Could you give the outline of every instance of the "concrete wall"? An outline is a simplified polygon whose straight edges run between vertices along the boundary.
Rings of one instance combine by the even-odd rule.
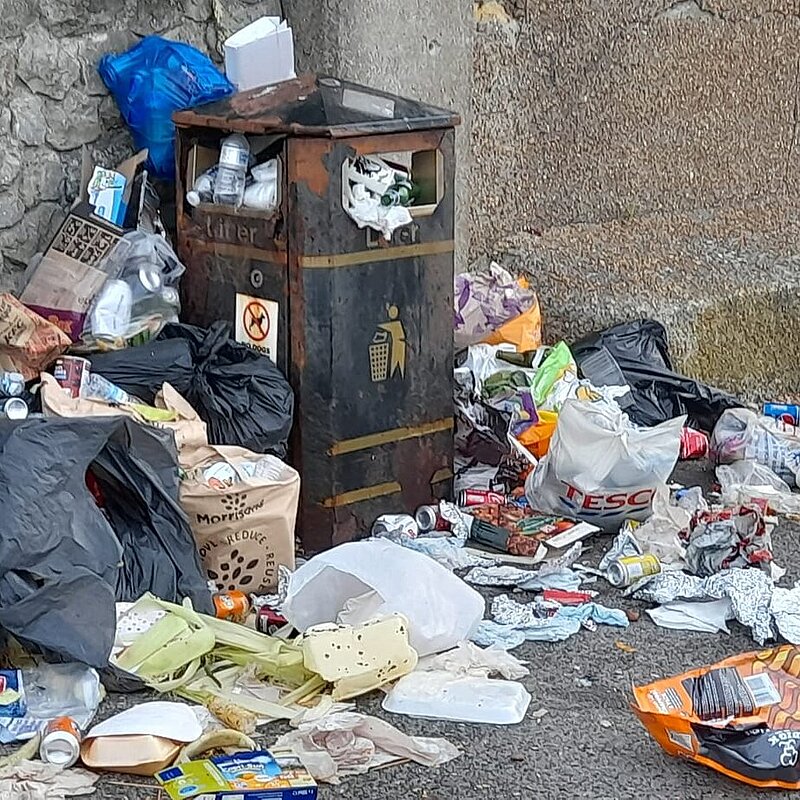
[[[26,261],[49,240],[64,210],[77,193],[82,147],[86,146],[95,162],[112,166],[131,152],[132,143],[94,67],[102,53],[122,51],[143,35],[156,33],[189,42],[214,54],[227,35],[263,13],[274,13],[277,3],[261,0],[0,0],[0,288],[16,288]]]

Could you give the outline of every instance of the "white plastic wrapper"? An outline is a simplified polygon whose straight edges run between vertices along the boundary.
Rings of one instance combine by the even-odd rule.
[[[653,498],[665,485],[677,461],[680,447],[680,434],[687,417],[682,416],[650,428],[636,428],[618,407],[605,401],[593,402],[569,400],[563,406],[548,452],[526,481],[526,495],[532,507],[555,514],[586,520],[610,532],[617,532],[626,519],[643,521],[651,515]]]
[[[468,676],[457,677],[447,671],[417,671],[401,678],[387,694],[381,706],[387,711],[417,717],[489,724],[514,724],[522,722],[532,697],[519,682]]]
[[[754,499],[767,500],[772,508],[781,513],[800,513],[800,494],[793,494],[788,484],[767,467],[754,461],[745,461],[717,466],[716,475],[721,487],[722,500],[725,505],[736,506],[749,503]]]
[[[244,206],[251,209],[269,211],[275,209],[278,204],[278,162],[276,158],[262,164],[254,166],[251,171],[253,182],[245,189],[243,201]]]
[[[314,720],[302,722],[297,729],[281,736],[270,749],[273,753],[288,750],[295,753],[316,780],[338,784],[341,777],[364,773],[373,768],[408,760],[431,767],[445,763],[460,755],[460,750],[445,739],[408,736],[384,720],[353,712],[337,712]]]
[[[382,539],[346,543],[313,557],[292,575],[283,612],[289,622],[300,631],[321,623],[334,622],[357,625],[379,616],[400,613],[409,620],[410,645],[422,656],[453,648],[461,641],[469,639],[483,615],[485,607],[484,599],[472,588],[427,556]]]
[[[481,648],[471,642],[460,642],[456,649],[422,660],[417,667],[417,671],[441,670],[460,677],[467,676],[488,678],[494,674],[510,680],[516,680],[529,674],[529,670],[524,663],[503,649],[495,647]]]

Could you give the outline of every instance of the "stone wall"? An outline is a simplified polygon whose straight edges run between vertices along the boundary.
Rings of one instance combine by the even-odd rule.
[[[94,163],[113,166],[132,152],[132,142],[94,67],[102,54],[125,50],[141,36],[154,33],[186,41],[217,56],[222,42],[231,32],[264,13],[276,13],[277,3],[261,0],[0,0],[0,241],[0,289],[17,288],[26,261],[49,240],[78,189],[82,148],[86,147]]]

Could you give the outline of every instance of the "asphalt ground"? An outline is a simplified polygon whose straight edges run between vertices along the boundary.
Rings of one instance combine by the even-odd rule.
[[[358,710],[387,719],[408,734],[446,737],[462,749],[462,756],[434,770],[408,763],[345,779],[340,786],[322,786],[319,797],[394,800],[482,800],[512,798],[562,800],[643,800],[775,798],[775,791],[758,791],[690,762],[667,756],[648,734],[629,708],[631,684],[641,684],[757,648],[747,629],[732,621],[730,635],[672,631],[657,628],[645,613],[626,630],[601,626],[594,632],[584,630],[562,643],[527,643],[512,652],[529,663],[531,674],[522,681],[534,699],[523,723],[508,727],[420,720],[388,714],[380,708],[381,694],[377,692],[358,700]],[[152,781],[110,774],[101,779],[96,797],[113,800],[159,800],[163,797]],[[774,534],[775,560],[789,571],[781,584],[789,586],[800,577],[800,526],[783,520]],[[710,486],[713,474],[706,463],[678,467],[675,478],[685,484]],[[602,580],[592,586],[602,592],[599,601],[611,606],[643,610],[647,605],[625,600]],[[101,718],[147,698],[142,695],[112,695],[102,704]],[[581,561],[597,564],[611,539],[599,537],[589,543],[590,551]],[[287,727],[278,723],[264,729],[263,743],[270,744]],[[781,796],[800,799],[800,792],[783,792]],[[635,651],[626,653],[617,646],[620,641]]]

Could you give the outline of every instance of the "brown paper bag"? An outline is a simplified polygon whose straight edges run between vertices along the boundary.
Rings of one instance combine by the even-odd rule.
[[[192,528],[204,568],[220,591],[240,590],[249,593],[273,592],[277,585],[277,568],[279,564],[294,570],[294,534],[300,485],[299,474],[292,468],[273,456],[261,456],[243,448],[228,446],[210,446],[195,453],[196,463],[181,483],[180,500]],[[240,475],[232,485],[220,489],[208,484],[208,469],[221,463],[236,466],[267,458],[276,473],[274,479]]]
[[[165,383],[155,398],[155,407],[172,412],[177,418],[173,421],[154,421],[143,416],[130,406],[112,406],[102,402],[83,398],[73,398],[60,387],[53,376],[46,373],[41,373],[41,399],[44,416],[69,417],[88,417],[93,416],[126,415],[141,423],[160,428],[170,430],[174,433],[179,457],[179,462],[182,466],[195,461],[194,453],[208,445],[206,426],[188,402],[169,384]]]
[[[56,326],[26,307],[10,294],[0,294],[0,369],[19,372],[28,380],[33,379],[72,344],[70,338]]]

